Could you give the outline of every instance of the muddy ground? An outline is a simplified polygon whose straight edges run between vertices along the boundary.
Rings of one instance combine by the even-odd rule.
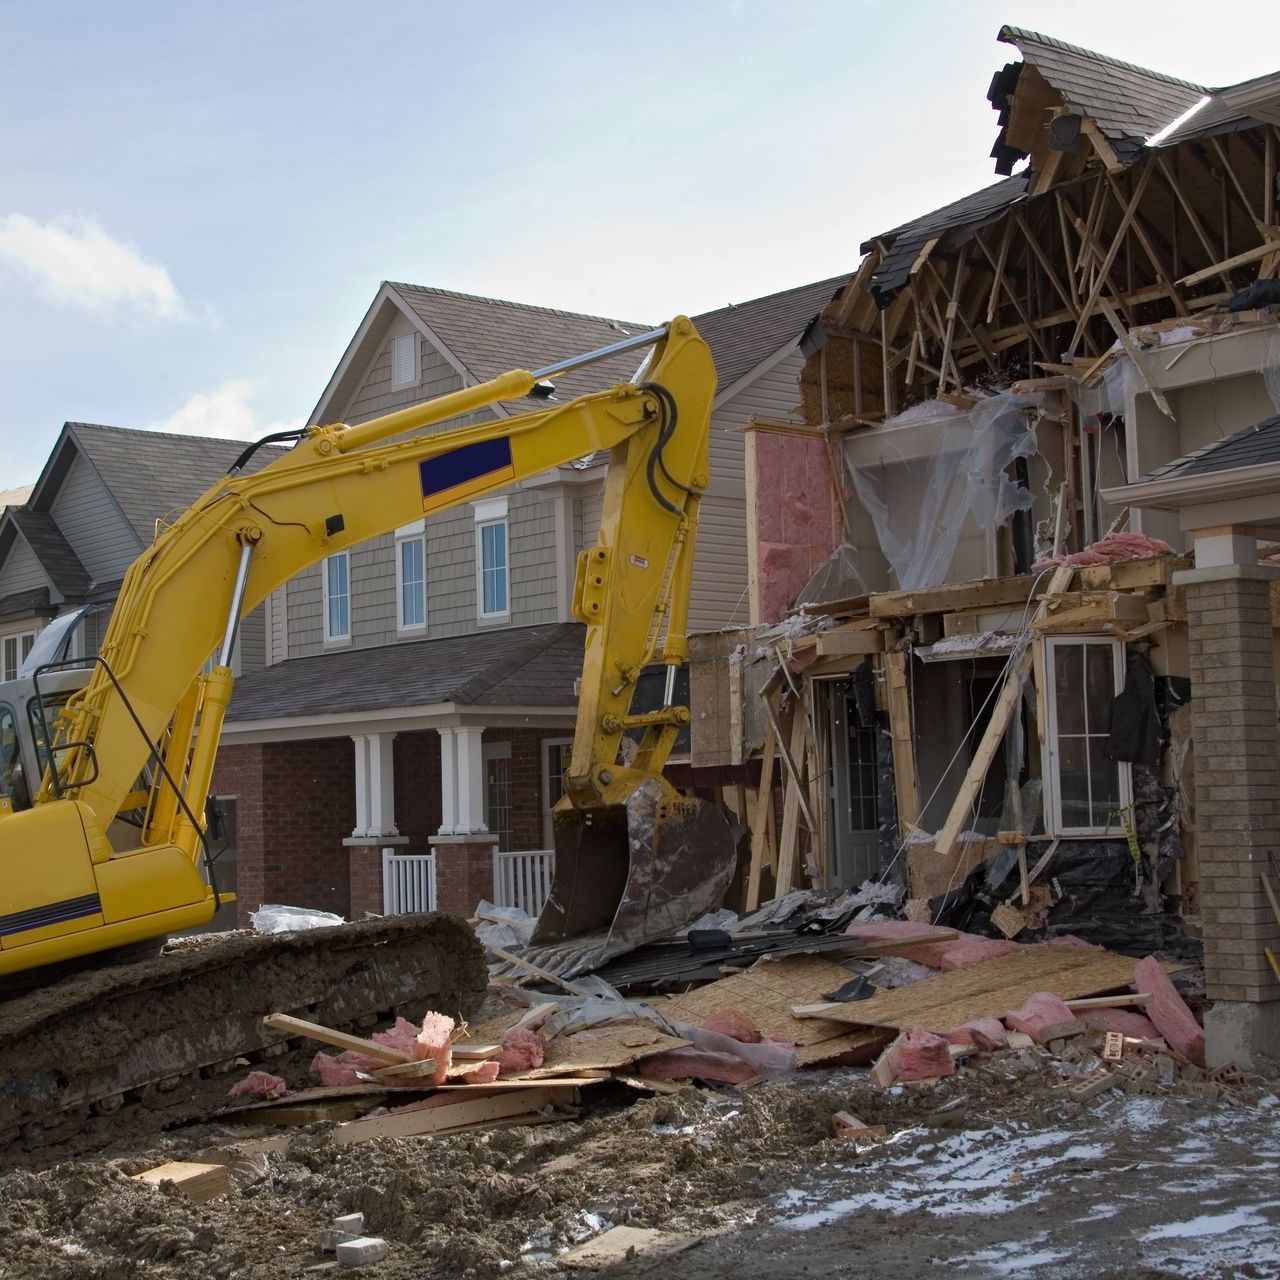
[[[673,1096],[638,1099],[608,1085],[586,1095],[578,1121],[439,1138],[334,1147],[321,1127],[301,1133],[287,1154],[258,1155],[238,1163],[233,1194],[202,1206],[130,1180],[129,1174],[244,1134],[207,1125],[145,1140],[128,1155],[119,1151],[0,1174],[0,1275],[15,1280],[272,1280],[332,1272],[315,1245],[330,1217],[358,1210],[392,1244],[389,1259],[361,1273],[382,1280],[504,1275],[569,1276],[563,1251],[616,1223],[648,1227],[695,1242],[676,1259],[626,1258],[602,1274],[656,1278],[678,1268],[683,1280],[732,1277],[913,1276],[932,1266],[958,1276],[1268,1277],[1280,1275],[1280,1105],[1270,1093],[1245,1110],[1197,1100],[1109,1094],[1088,1107],[1072,1102],[1047,1077],[976,1073],[922,1089],[879,1090],[858,1070],[821,1071],[740,1091],[686,1089]],[[864,1151],[831,1138],[830,1115],[840,1108],[889,1127],[890,1141]]]

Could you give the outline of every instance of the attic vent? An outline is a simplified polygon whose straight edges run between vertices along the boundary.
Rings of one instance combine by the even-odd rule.
[[[418,381],[417,366],[416,334],[408,334],[394,338],[392,347],[393,385],[400,387],[412,385]]]

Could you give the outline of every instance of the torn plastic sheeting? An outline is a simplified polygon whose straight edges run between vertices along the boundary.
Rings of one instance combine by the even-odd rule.
[[[855,545],[845,540],[822,562],[798,594],[797,603],[801,607],[835,602],[870,593],[870,588],[859,568],[861,553]]]
[[[894,570],[902,590],[931,586],[945,581],[966,524],[970,520],[981,529],[1001,528],[1015,513],[1032,508],[1033,494],[1007,476],[1006,469],[1018,458],[1030,458],[1040,452],[1027,415],[1043,403],[1043,396],[1003,392],[980,401],[965,413],[939,401],[916,407],[888,420],[872,434],[852,437],[844,444],[845,460],[856,495],[875,525],[880,548]],[[935,429],[929,448],[916,457],[895,447],[894,432],[927,424]],[[858,461],[858,456],[877,443],[882,451],[874,462]]]
[[[692,1042],[695,1047],[709,1052],[736,1057],[747,1063],[757,1074],[769,1079],[783,1079],[797,1070],[797,1052],[793,1044],[766,1039],[756,1043],[744,1043],[724,1034],[701,1027],[680,1023],[672,1023],[675,1034]]]
[[[264,904],[255,912],[250,913],[250,921],[255,931],[260,934],[275,934],[342,925],[346,922],[342,916],[324,911],[278,904]]]
[[[475,909],[475,915],[480,918],[475,930],[477,938],[487,950],[495,947],[523,949],[529,945],[537,920],[518,907],[503,907],[483,899]]]

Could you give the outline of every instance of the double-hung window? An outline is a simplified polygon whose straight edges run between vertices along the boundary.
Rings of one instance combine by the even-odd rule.
[[[0,678],[6,681],[16,679],[23,663],[33,647],[37,632],[33,630],[4,636],[0,643]]]
[[[322,564],[324,636],[325,643],[338,644],[349,642],[351,632],[349,561],[349,553],[345,551],[328,557]]]
[[[396,530],[396,547],[397,627],[400,632],[424,631],[426,624],[426,553],[425,522],[421,520]]]
[[[1122,817],[1132,803],[1131,765],[1109,759],[1105,750],[1110,731],[1112,703],[1124,682],[1124,648],[1118,641],[1098,636],[1048,637],[1044,650],[1047,725],[1044,762],[1046,831],[1051,835],[1112,835],[1122,829]]]
[[[483,621],[505,619],[510,617],[509,550],[507,499],[502,497],[478,501],[473,504],[476,522],[477,551],[477,583],[478,617]]]

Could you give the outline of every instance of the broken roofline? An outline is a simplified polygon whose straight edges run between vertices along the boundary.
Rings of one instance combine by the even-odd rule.
[[[1099,124],[1077,100],[1085,91],[1066,93],[1027,60],[1011,84],[993,84],[992,95],[1003,108],[1003,135],[1032,158],[1028,169],[864,243],[865,257],[853,280],[806,334],[805,354],[827,351],[821,363],[811,358],[802,381],[809,422],[852,420],[862,426],[939,391],[959,391],[967,384],[1003,385],[1038,373],[1071,373],[1077,358],[1093,359],[1134,327],[1214,306],[1277,268],[1280,229],[1276,228],[1277,127],[1241,113],[1227,89],[1189,123],[1175,129],[1164,147],[1116,148],[1127,132],[1149,136],[1163,129],[1204,95],[1202,87],[1131,67],[1137,94],[1144,84],[1152,96],[1144,112],[1133,106],[1129,122]],[[1046,67],[1053,52],[1112,64],[1113,60],[1010,28],[1024,46],[1039,40]],[[1250,100],[1280,92],[1279,75],[1250,82]]]

